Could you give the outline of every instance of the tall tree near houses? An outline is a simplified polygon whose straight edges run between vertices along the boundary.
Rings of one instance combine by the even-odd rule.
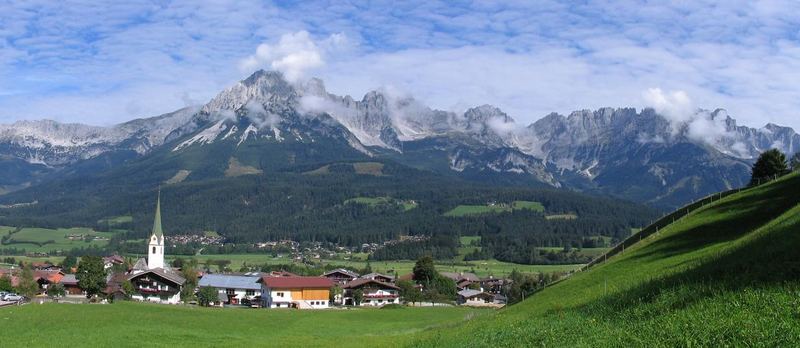
[[[6,275],[4,275],[0,276],[0,291],[4,291],[9,292],[14,290],[13,287],[10,276]]]
[[[750,185],[757,185],[778,176],[785,175],[788,171],[787,160],[785,155],[780,151],[776,149],[770,149],[761,154],[754,165],[753,164],[752,175]]]
[[[78,281],[78,286],[86,292],[87,298],[89,298],[100,293],[106,286],[106,274],[102,258],[98,256],[83,256],[78,266],[76,277]]]
[[[435,268],[433,258],[429,256],[422,256],[416,263],[413,269],[414,280],[420,283],[427,285],[431,282],[437,277],[438,277],[438,273]]]
[[[26,297],[30,298],[36,295],[39,289],[37,282],[34,280],[33,271],[30,266],[31,265],[26,265],[23,269],[20,275],[17,290],[18,293]]]

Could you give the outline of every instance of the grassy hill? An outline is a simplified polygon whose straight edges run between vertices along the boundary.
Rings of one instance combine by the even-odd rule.
[[[800,242],[800,175],[793,174],[766,185],[743,191],[701,208],[607,261],[533,295],[530,299],[494,314],[456,327],[422,333],[413,346],[475,347],[571,346],[797,346],[800,342],[800,259],[797,252]]]

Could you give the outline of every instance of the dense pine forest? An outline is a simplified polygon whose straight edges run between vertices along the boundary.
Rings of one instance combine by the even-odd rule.
[[[528,187],[502,187],[443,177],[390,162],[384,162],[378,175],[365,175],[349,170],[353,164],[332,164],[324,174],[313,173],[314,165],[265,174],[191,181],[171,185],[141,180],[122,181],[82,176],[44,185],[49,199],[39,199],[44,189],[16,195],[17,200],[39,200],[38,204],[8,210],[0,218],[0,225],[50,227],[87,226],[101,231],[110,229],[108,217],[131,216],[132,222],[115,225],[114,229],[130,230],[114,239],[120,240],[141,239],[149,234],[157,191],[161,188],[163,222],[167,234],[197,234],[214,230],[226,238],[226,243],[241,244],[284,239],[325,242],[346,246],[357,246],[363,243],[378,243],[405,235],[423,235],[433,237],[422,245],[396,245],[374,254],[375,259],[413,259],[424,253],[442,258],[453,257],[459,236],[482,236],[484,252],[501,260],[528,263],[542,261],[531,251],[538,247],[580,246],[593,238],[603,236],[619,239],[629,235],[631,228],[644,226],[657,214],[651,209],[632,203],[557,190]],[[516,201],[540,202],[545,211],[518,210],[461,216],[446,216],[447,212],[460,205],[485,205],[489,202],[508,203]],[[569,214],[575,219],[547,219],[548,215]],[[360,203],[359,197],[371,204]]]

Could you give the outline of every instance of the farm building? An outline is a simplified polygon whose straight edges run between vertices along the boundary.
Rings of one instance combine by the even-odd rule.
[[[85,293],[79,286],[75,274],[65,274],[60,283],[64,286],[66,294],[71,295],[84,295]]]
[[[263,276],[260,281],[262,286],[262,306],[268,308],[288,308],[311,309],[320,309],[329,308],[330,304],[330,291],[334,284],[330,279],[322,277],[277,277]]]
[[[395,277],[391,275],[387,275],[379,273],[370,273],[368,274],[363,275],[359,278],[364,279],[366,279],[375,280],[386,283],[394,283],[395,281]]]
[[[372,279],[357,279],[347,283],[343,287],[343,304],[350,306],[354,305],[367,306],[381,306],[389,304],[399,304],[401,301],[399,292],[400,288],[392,284]],[[360,290],[363,298],[360,304],[356,304],[355,292]]]
[[[495,295],[489,294],[479,290],[466,289],[458,292],[458,303],[462,305],[471,306],[493,306],[495,301],[494,296]]]
[[[346,269],[341,268],[332,270],[321,275],[326,278],[331,279],[335,283],[342,285],[359,277],[358,273]]]

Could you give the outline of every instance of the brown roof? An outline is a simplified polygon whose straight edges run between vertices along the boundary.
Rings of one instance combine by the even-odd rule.
[[[376,284],[380,287],[385,288],[390,288],[396,290],[400,290],[400,288],[394,285],[372,279],[357,279],[344,284],[343,288],[349,289],[358,288],[366,285],[371,283]]]
[[[34,270],[34,279],[37,280],[44,279],[50,283],[59,283],[64,275],[60,270]]]
[[[284,271],[273,271],[269,273],[269,276],[276,277],[299,277],[299,275],[290,272]]]
[[[178,285],[183,285],[186,280],[179,274],[175,272],[170,270],[166,270],[162,268],[157,268],[151,269],[143,272],[130,275],[126,278],[129,280],[132,280],[146,274],[151,273],[159,276],[164,279],[168,280]]]
[[[334,285],[332,280],[322,277],[302,277],[304,276],[274,277],[264,276],[261,280],[267,287],[272,288],[330,288]]]

